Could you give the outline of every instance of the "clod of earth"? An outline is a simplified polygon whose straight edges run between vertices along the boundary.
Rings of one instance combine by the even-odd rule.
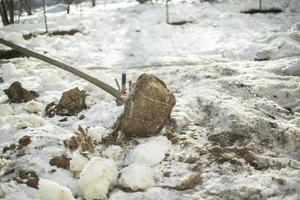
[[[19,183],[25,183],[27,186],[35,188],[39,188],[38,187],[39,178],[35,171],[29,171],[22,170],[18,171],[18,176],[17,174],[16,181]]]
[[[69,158],[65,155],[60,155],[62,156],[56,156],[52,158],[49,162],[49,163],[51,166],[55,166],[59,168],[68,169],[69,169],[70,163],[71,158]]]
[[[19,146],[22,147],[29,145],[31,142],[31,140],[29,136],[23,136],[23,137],[19,139]]]
[[[77,114],[87,107],[85,103],[85,99],[87,95],[85,91],[83,90],[79,90],[76,86],[76,88],[70,90],[63,93],[62,97],[59,102],[58,104],[53,103],[53,102],[47,105],[46,108],[46,115],[49,117],[53,117],[54,115],[69,116],[75,115]]]
[[[83,152],[93,152],[95,149],[95,142],[93,138],[88,135],[87,136],[87,131],[85,130],[80,126],[79,126],[78,130],[75,134],[77,135],[71,137],[69,140],[64,140],[64,145],[70,149],[71,150],[75,150],[80,147],[80,151]]]
[[[146,74],[142,74],[137,80],[137,81],[132,87],[129,94],[127,99],[126,99],[124,111],[119,118],[115,128],[115,130],[120,130],[124,132],[126,136],[133,136],[146,137],[156,135],[160,132],[163,127],[169,120],[172,109],[176,102],[174,95],[170,92],[166,85],[163,81],[152,75]]]
[[[22,87],[21,83],[17,81],[17,82],[12,83],[9,88],[4,90],[4,92],[8,97],[10,102],[13,103],[19,103],[28,102],[35,98],[39,97],[38,93],[37,93],[34,91],[29,91]]]

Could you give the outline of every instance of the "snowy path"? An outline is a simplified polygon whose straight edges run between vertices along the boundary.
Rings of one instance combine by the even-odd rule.
[[[165,14],[164,5],[159,3],[140,5],[133,2],[122,3],[118,2],[100,4],[90,10],[87,4],[83,4],[81,11],[72,6],[71,13],[48,13],[50,30],[64,30],[77,29],[82,33],[77,33],[73,36],[51,36],[41,35],[24,41],[23,34],[43,32],[43,17],[39,14],[23,18],[20,24],[0,28],[0,36],[11,40],[19,44],[66,62],[114,86],[114,77],[118,78],[125,70],[130,79],[135,80],[141,73],[151,73],[162,79],[174,93],[177,101],[172,113],[177,123],[176,131],[172,132],[168,127],[161,132],[173,143],[163,162],[150,167],[155,171],[155,186],[146,191],[128,192],[119,187],[114,187],[110,192],[110,199],[296,199],[300,198],[300,42],[300,4],[296,4],[295,11],[287,7],[281,14],[255,15],[243,15],[239,11],[254,7],[257,1],[223,1],[219,3],[175,2],[171,4],[171,20],[193,20],[193,23],[182,26],[172,26],[165,23]],[[116,107],[113,98],[79,78],[31,58],[16,58],[8,60],[8,64],[0,64],[0,72],[4,81],[0,86],[0,149],[18,142],[20,138],[26,135],[31,137],[31,143],[22,149],[9,150],[0,157],[0,197],[8,200],[27,199],[35,199],[38,190],[16,182],[14,179],[19,170],[34,170],[39,177],[54,181],[70,189],[74,197],[83,199],[78,180],[71,171],[48,165],[50,158],[64,153],[72,159],[72,153],[64,147],[63,140],[70,138],[79,124],[90,129],[97,130],[103,128],[109,132],[112,125],[122,111],[122,107]],[[88,108],[77,116],[69,117],[64,122],[62,117],[47,118],[44,114],[44,108],[48,103],[59,100],[61,93],[77,86],[87,91],[90,95],[87,102]],[[11,83],[18,80],[25,88],[37,91],[40,96],[33,105],[38,113],[31,113],[30,104],[7,104],[7,98],[3,92]],[[122,150],[110,149],[102,145],[96,147],[102,155],[113,156],[107,152],[114,151],[114,156],[126,154],[137,144],[133,142]],[[190,174],[200,174],[202,183],[193,185]],[[118,172],[124,168],[122,159],[117,158]],[[271,2],[278,7],[284,5],[284,1]],[[192,189],[181,190],[184,186]],[[266,61],[253,61],[260,58]],[[85,118],[79,119],[82,114]]]

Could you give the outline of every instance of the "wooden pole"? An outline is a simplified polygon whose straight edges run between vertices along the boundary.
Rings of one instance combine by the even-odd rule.
[[[18,51],[27,56],[36,58],[45,62],[51,64],[76,75],[93,84],[107,92],[119,100],[124,100],[124,97],[121,92],[109,85],[95,78],[76,69],[68,65],[56,60],[46,56],[37,53],[25,48],[12,43],[1,38],[0,39],[0,43],[1,43],[14,49]]]

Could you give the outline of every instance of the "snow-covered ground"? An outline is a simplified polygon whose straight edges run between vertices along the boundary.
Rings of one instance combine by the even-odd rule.
[[[44,199],[76,199],[105,197],[107,192],[109,199],[295,199],[300,199],[300,0],[264,1],[264,8],[281,8],[284,12],[277,14],[263,14],[247,15],[239,12],[259,6],[257,0],[234,1],[224,0],[213,3],[194,1],[171,1],[170,6],[171,22],[186,20],[193,22],[183,25],[170,25],[165,23],[165,4],[158,2],[141,5],[133,1],[98,1],[96,7],[90,9],[90,2],[71,7],[71,13],[54,12],[56,7],[50,7],[48,15],[49,31],[76,29],[80,32],[73,35],[52,36],[42,35],[25,40],[22,35],[30,33],[42,33],[44,29],[42,12],[29,17],[22,17],[19,24],[1,27],[0,36],[33,50],[61,60],[89,73],[115,87],[114,77],[120,79],[121,72],[126,72],[130,80],[135,80],[141,73],[151,73],[164,80],[176,97],[176,105],[171,113],[177,124],[176,130],[166,127],[159,136],[145,139],[138,138],[124,146],[113,146],[97,145],[94,154],[86,157],[65,147],[63,141],[73,136],[79,125],[88,129],[89,135],[99,141],[108,133],[123,109],[116,106],[113,97],[75,76],[33,58],[18,58],[0,61],[0,72],[4,82],[0,84],[0,150],[18,142],[24,136],[29,136],[32,142],[24,148],[4,151],[0,158],[0,198],[9,200]],[[63,92],[77,86],[89,94],[86,103],[88,107],[77,116],[68,117],[56,116],[52,118],[45,117],[44,108],[48,103],[59,100]],[[13,81],[20,81],[25,88],[37,91],[40,96],[35,101],[18,104],[9,104],[8,99],[2,90],[8,88]],[[17,182],[15,178],[20,170],[34,171],[42,181],[39,190]],[[71,158],[71,170],[58,168],[49,164],[51,158],[63,154]],[[9,49],[1,45],[0,49]]]

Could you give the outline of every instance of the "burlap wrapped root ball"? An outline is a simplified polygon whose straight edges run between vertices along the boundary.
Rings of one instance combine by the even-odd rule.
[[[136,82],[131,88],[127,99],[126,99],[124,111],[119,119],[119,124],[118,129],[124,132],[126,136],[131,136],[146,137],[156,135],[160,132],[163,127],[169,120],[172,109],[176,102],[174,95],[169,90],[164,82],[158,78],[152,75],[147,74],[143,74],[139,76]]]

